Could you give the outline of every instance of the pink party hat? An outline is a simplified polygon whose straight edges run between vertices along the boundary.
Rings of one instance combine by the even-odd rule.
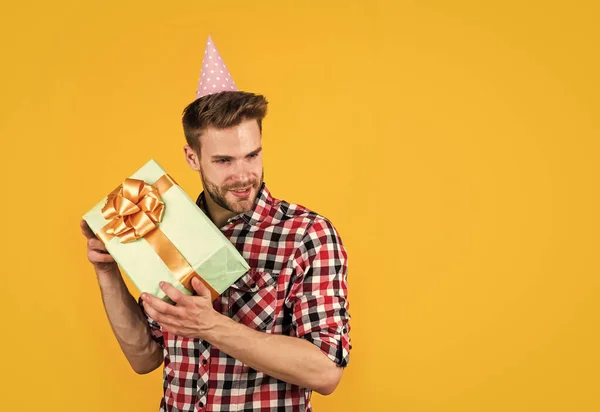
[[[236,91],[238,90],[234,82],[210,35],[207,41],[198,88],[196,94],[196,99],[211,94],[218,93],[224,91]]]

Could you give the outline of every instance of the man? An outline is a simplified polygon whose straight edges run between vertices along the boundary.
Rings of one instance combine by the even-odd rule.
[[[196,278],[192,284],[197,295],[187,297],[168,284],[160,286],[176,305],[171,305],[145,293],[136,301],[128,291],[117,265],[83,220],[80,226],[88,241],[88,257],[96,271],[106,312],[115,335],[132,368],[138,373],[148,373],[164,363],[164,391],[160,411],[311,411],[311,392],[330,395],[339,383],[343,369],[348,364],[350,348],[347,290],[347,255],[338,233],[329,220],[301,206],[273,198],[263,180],[261,134],[268,103],[263,96],[238,91],[219,54],[209,38],[196,100],[184,110],[183,127],[187,142],[184,151],[188,165],[199,173],[204,189],[196,203],[243,255],[251,269],[213,302],[206,287]]]

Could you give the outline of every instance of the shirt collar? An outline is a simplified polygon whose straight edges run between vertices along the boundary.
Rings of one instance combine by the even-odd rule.
[[[267,187],[265,182],[263,182],[258,192],[254,203],[251,209],[232,217],[227,220],[227,224],[228,224],[240,218],[250,225],[255,225],[265,220],[269,216],[273,203],[273,199]],[[197,199],[196,203],[208,216],[208,212],[206,207],[205,190],[200,193]]]

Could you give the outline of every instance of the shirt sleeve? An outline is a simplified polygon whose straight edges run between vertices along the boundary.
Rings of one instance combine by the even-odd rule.
[[[327,219],[315,221],[307,230],[295,255],[296,267],[296,274],[286,301],[286,306],[291,309],[291,321],[297,337],[303,338],[317,346],[321,351],[339,366],[344,367],[348,365],[350,351],[352,347],[350,337],[350,322],[347,279],[347,254],[340,237],[333,225]]]
[[[148,324],[150,328],[151,334],[152,339],[157,342],[162,349],[164,349],[164,339],[162,330],[158,323],[148,315],[143,306],[141,296],[138,300],[138,304],[142,311],[142,312],[146,318]]]

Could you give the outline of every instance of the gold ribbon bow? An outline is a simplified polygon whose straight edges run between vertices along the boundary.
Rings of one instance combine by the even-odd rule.
[[[144,238],[183,286],[190,291],[194,292],[191,282],[192,278],[196,277],[210,290],[213,301],[220,294],[196,272],[162,231],[158,225],[162,220],[164,214],[165,206],[161,196],[177,183],[168,175],[164,174],[152,185],[147,184],[143,180],[127,179],[107,196],[107,202],[102,210],[103,217],[109,221],[97,234],[99,239],[106,244],[115,237],[119,238],[121,243],[127,243]]]
[[[162,219],[164,212],[164,203],[157,189],[141,180],[127,178],[122,185],[121,185],[108,195],[107,202],[102,211],[104,218],[110,222],[105,228],[107,234],[119,237],[121,243],[128,243],[143,237],[153,230],[157,229],[157,225]]]

